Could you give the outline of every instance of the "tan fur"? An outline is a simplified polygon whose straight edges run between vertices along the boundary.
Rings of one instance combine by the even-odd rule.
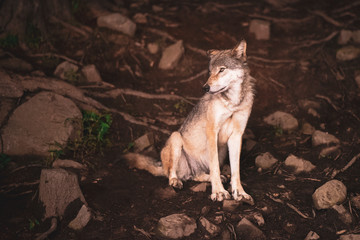
[[[246,42],[242,41],[232,50],[212,50],[208,52],[210,58],[209,69],[210,75],[204,88],[207,92],[190,113],[178,131],[172,133],[161,152],[161,158],[163,169],[163,174],[169,178],[169,185],[179,188],[183,187],[182,181],[191,179],[198,181],[210,181],[212,186],[211,200],[221,201],[232,197],[224,188],[221,181],[220,168],[228,152],[231,169],[231,179],[232,195],[235,200],[247,202],[253,204],[253,198],[245,192],[240,181],[240,158],[242,138],[251,110],[253,102],[253,87],[254,79],[250,76],[246,61]],[[142,167],[150,167],[154,171],[152,164],[136,164]]]

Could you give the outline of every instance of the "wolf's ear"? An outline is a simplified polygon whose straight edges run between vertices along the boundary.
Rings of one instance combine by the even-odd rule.
[[[246,52],[247,44],[245,40],[243,40],[233,48],[231,52],[236,58],[241,59],[246,59]]]
[[[212,57],[218,53],[220,52],[220,50],[216,50],[212,49],[214,50],[208,50],[207,52],[207,56],[211,58]]]

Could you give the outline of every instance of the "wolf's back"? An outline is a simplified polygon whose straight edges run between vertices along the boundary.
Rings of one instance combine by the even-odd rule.
[[[134,168],[142,170],[145,170],[149,172],[155,176],[165,176],[163,168],[161,164],[162,163],[158,161],[153,158],[140,154],[136,153],[128,153],[122,156],[127,162],[130,168]]]

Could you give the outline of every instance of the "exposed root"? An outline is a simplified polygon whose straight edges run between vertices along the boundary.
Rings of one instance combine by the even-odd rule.
[[[324,12],[318,10],[316,11],[312,11],[310,12],[321,17],[326,21],[338,27],[342,27],[343,25],[343,24],[326,15]]]
[[[32,182],[15,183],[3,186],[1,186],[0,194],[1,193],[5,193],[10,192],[19,187],[28,186],[38,185],[39,184],[39,180]]]
[[[332,178],[334,178],[338,173],[343,172],[345,171],[353,165],[360,157],[360,153],[358,154],[351,159],[342,169],[338,170],[335,169],[332,174],[331,177]]]
[[[47,238],[50,234],[56,230],[57,226],[57,220],[56,218],[52,218],[51,221],[51,225],[48,231],[47,231],[43,233],[38,237],[37,236],[36,240],[42,240]]]
[[[208,70],[204,70],[200,72],[195,75],[185,79],[180,80],[179,83],[184,83],[192,81],[196,79],[201,76],[206,75],[208,72]]]
[[[328,102],[334,109],[334,110],[339,111],[339,107],[338,107],[334,104],[332,103],[331,99],[327,97],[322,95],[317,94],[314,96],[320,99],[322,99]]]
[[[54,57],[62,59],[74,64],[81,66],[83,66],[83,64],[82,63],[69,58],[69,57],[59,54],[53,53],[38,53],[36,54],[31,54],[27,56],[32,57]]]
[[[316,40],[314,40],[308,41],[300,45],[293,47],[292,50],[295,50],[306,47],[311,47],[311,46],[319,44],[330,41],[332,39],[338,34],[338,31],[335,31],[333,32],[326,37],[322,39]]]

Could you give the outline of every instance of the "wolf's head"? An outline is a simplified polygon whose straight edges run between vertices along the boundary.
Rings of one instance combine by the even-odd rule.
[[[208,50],[208,56],[210,57],[209,68],[209,75],[208,81],[204,84],[203,89],[211,94],[214,94],[226,91],[235,83],[241,84],[245,76],[249,71],[246,61],[246,42],[243,40],[232,49],[228,50]]]

